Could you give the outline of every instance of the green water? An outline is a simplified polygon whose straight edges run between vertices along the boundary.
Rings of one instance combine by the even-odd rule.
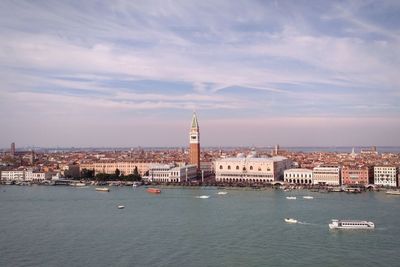
[[[285,198],[289,193],[271,189],[266,191],[240,191],[228,190],[228,195],[217,195],[218,189],[164,189],[160,195],[147,194],[144,188],[113,187],[109,193],[96,192],[93,187],[81,188],[35,186],[30,187],[0,186],[0,266],[357,266],[400,266],[400,196],[389,196],[382,193],[365,193],[356,195],[343,193],[322,194],[305,191],[295,191],[289,194],[299,196],[296,201]],[[328,231],[328,224],[332,218],[372,220],[377,228],[372,231]],[[282,221],[286,216],[300,220],[301,224],[287,224]],[[311,195],[315,198],[311,200],[302,199],[302,195]],[[209,199],[198,199],[198,195],[210,195]],[[124,205],[126,209],[116,209],[117,205]]]

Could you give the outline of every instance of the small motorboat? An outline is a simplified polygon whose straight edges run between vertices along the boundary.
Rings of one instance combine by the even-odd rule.
[[[291,200],[295,200],[298,198],[294,196],[287,196],[286,199]]]
[[[200,195],[202,196],[198,196],[195,198],[203,199],[207,199],[211,196],[205,195]]]
[[[283,220],[287,223],[297,223],[298,221],[296,219],[290,218],[286,218]]]
[[[156,188],[148,188],[147,191],[148,193],[159,194],[161,193],[161,190]]]
[[[117,208],[120,209],[124,209],[126,207],[122,205],[118,205]]]
[[[227,193],[228,192],[221,191],[216,194],[221,195],[226,195]]]
[[[312,196],[303,196],[304,199],[314,199],[314,197]]]
[[[97,188],[94,190],[101,192],[109,192],[110,190],[111,189],[104,187],[100,187],[102,188]]]

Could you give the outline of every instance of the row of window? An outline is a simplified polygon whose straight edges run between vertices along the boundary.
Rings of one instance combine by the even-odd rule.
[[[393,175],[385,174],[381,174],[379,175],[375,175],[375,177],[382,177],[382,178],[386,177],[390,178],[389,177],[395,178],[397,176]]]
[[[285,177],[294,178],[312,178],[312,174],[293,174],[292,176],[292,173],[287,173],[286,172]]]
[[[228,182],[250,182],[257,183],[261,182],[264,183],[268,182],[269,183],[273,182],[273,179],[250,179],[234,178],[220,178],[219,181]]]
[[[306,179],[286,179],[286,182],[300,184],[312,184],[312,180]]]
[[[396,179],[394,178],[385,178],[387,179],[383,178],[378,179],[380,178],[374,180],[379,181],[385,182],[383,181],[396,181]]]
[[[227,167],[228,170],[231,170],[231,166],[229,164]],[[249,170],[253,170],[253,166],[251,166],[250,165]],[[222,167],[224,166],[220,165],[219,168],[221,170],[224,168]],[[240,168],[237,164],[236,169],[237,170],[241,169]],[[246,171],[246,167],[243,167],[242,170],[245,171]],[[262,171],[261,166],[260,168],[259,166],[258,171]],[[267,168],[267,171],[270,171],[270,168]]]
[[[259,177],[272,178],[274,177],[273,174],[256,175],[254,174],[247,174],[240,177]],[[217,176],[220,176],[235,177],[239,176],[236,174],[223,173],[219,175]]]
[[[166,179],[160,178],[162,179],[153,179],[159,182],[179,182],[179,179]]]

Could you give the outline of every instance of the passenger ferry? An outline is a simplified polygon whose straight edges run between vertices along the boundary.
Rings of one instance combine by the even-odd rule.
[[[332,229],[374,229],[375,227],[374,223],[372,222],[367,221],[351,220],[342,220],[332,219],[332,221],[329,225],[329,228]]]

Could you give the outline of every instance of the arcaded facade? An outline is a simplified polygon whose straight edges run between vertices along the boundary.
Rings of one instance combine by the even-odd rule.
[[[244,158],[230,158],[220,159],[215,161],[215,166],[216,182],[252,183],[273,183],[271,182],[282,180],[284,170],[291,167],[291,161],[285,157],[277,156],[278,157],[266,158],[254,158],[250,157]]]

